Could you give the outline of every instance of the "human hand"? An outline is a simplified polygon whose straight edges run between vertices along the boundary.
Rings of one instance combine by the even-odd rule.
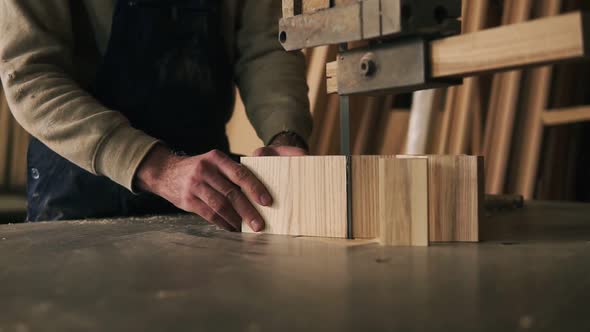
[[[240,231],[242,221],[248,223],[252,230],[257,232],[264,229],[264,221],[251,202],[266,206],[272,205],[272,198],[263,184],[244,166],[235,162],[222,152],[214,150],[202,155],[191,157],[175,155],[164,146],[158,145],[147,155],[137,171],[136,183],[141,189],[157,194],[182,209],[199,215],[211,223],[230,231]]]
[[[253,155],[256,156],[303,156],[308,154],[307,145],[303,139],[296,134],[291,132],[282,132],[277,135],[273,138],[268,146],[260,148],[255,151]]]

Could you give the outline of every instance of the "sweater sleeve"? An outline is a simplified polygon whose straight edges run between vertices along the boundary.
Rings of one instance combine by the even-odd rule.
[[[31,134],[60,155],[93,174],[105,176],[131,190],[134,175],[140,163],[157,140],[131,127],[127,119],[119,112],[105,108],[79,85],[75,78],[71,8],[69,0],[2,0],[0,5],[0,76],[11,111],[18,122]]]
[[[311,132],[312,122],[309,110],[308,89],[305,77],[305,61],[302,52],[288,52],[284,51],[278,40],[278,23],[281,16],[281,0],[244,0],[243,7],[237,28],[237,45],[236,80],[242,98],[245,104],[247,114],[259,137],[267,144],[277,134],[283,131],[292,131],[307,140]]]

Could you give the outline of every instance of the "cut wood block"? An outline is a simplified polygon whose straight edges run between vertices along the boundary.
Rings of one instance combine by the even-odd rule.
[[[381,158],[379,162],[379,198],[380,212],[379,237],[381,242],[386,245],[415,246],[428,246],[429,240],[429,215],[428,202],[429,198],[428,185],[428,160],[424,158],[409,159]]]
[[[477,242],[479,238],[479,220],[484,191],[483,170],[483,157],[459,155],[457,156],[429,156],[429,208],[430,242]]]
[[[304,157],[245,157],[241,159],[242,164],[249,168],[267,187],[275,201],[271,207],[257,207],[266,223],[265,233],[276,234],[345,238],[347,234],[346,164],[346,158],[342,156],[308,156]],[[241,230],[245,232],[253,232],[244,222]]]
[[[379,171],[379,160],[384,159],[395,158],[395,156],[384,156],[375,155],[371,156],[352,156],[352,163],[351,167],[352,171],[352,224],[353,237],[367,239],[379,237],[380,204],[379,197],[379,186],[382,181]]]

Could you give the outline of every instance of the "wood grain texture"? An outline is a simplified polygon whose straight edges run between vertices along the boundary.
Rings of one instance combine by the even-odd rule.
[[[453,156],[441,156],[433,155],[428,157],[429,165],[429,234],[431,242],[448,242],[452,241],[465,242],[477,242],[479,238],[479,220],[483,198],[483,156],[467,156],[463,155]]]
[[[369,155],[365,156],[352,156],[352,207],[353,237],[364,239],[376,238],[379,234],[379,220],[380,216],[379,195],[379,185],[382,181],[379,171],[379,160],[395,158],[393,155]]]
[[[487,162],[486,167],[486,187],[487,193],[498,194],[504,192],[504,185],[506,176],[506,172],[510,151],[513,129],[521,88],[522,71],[512,71],[501,73],[494,76],[494,81],[500,81],[495,85],[496,89],[492,91],[491,99],[497,101],[496,105],[488,110],[488,115],[491,122],[486,123],[486,132],[488,135],[488,140],[484,149]],[[505,8],[503,16],[503,22],[507,24],[513,24],[528,20],[531,14],[532,0],[523,0],[516,2],[509,2],[510,5]]]
[[[590,106],[585,105],[575,107],[560,109],[555,109],[549,110],[542,112],[541,116],[543,124],[547,126],[568,124],[581,122],[585,122],[590,121]]]
[[[436,40],[431,43],[432,57],[432,77],[440,77],[473,75],[490,71],[505,70],[522,66],[549,63],[587,57],[588,47],[586,42],[588,38],[585,34],[585,15],[579,12],[572,13],[489,29],[478,32]]]
[[[521,111],[523,120],[521,128],[517,128],[520,133],[520,139],[517,141],[514,162],[516,173],[514,182],[511,192],[522,194],[527,199],[532,199],[538,171],[543,133],[543,125],[540,120],[541,114],[547,107],[549,92],[551,84],[552,72],[552,66],[546,66],[544,67],[532,69],[529,74],[529,78],[523,90],[526,93],[523,99]],[[558,14],[562,5],[562,1],[558,0],[543,0],[539,3],[541,16],[553,16]]]
[[[302,10],[303,14],[313,13],[313,12],[324,9],[330,8],[330,0],[302,0]]]
[[[274,200],[273,207],[257,207],[266,222],[264,233],[275,234],[346,238],[346,222],[347,218],[346,197],[346,160],[344,156],[307,156],[305,157],[245,157],[241,159],[242,164],[248,167],[269,189]],[[253,232],[244,222],[242,228],[244,232]]]
[[[428,160],[424,158],[407,159],[389,158],[380,158],[379,163],[379,197],[380,213],[379,236],[380,242],[385,245],[416,246],[427,246],[429,242],[428,237]]]

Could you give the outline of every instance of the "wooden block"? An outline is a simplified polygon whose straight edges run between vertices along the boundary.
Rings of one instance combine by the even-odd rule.
[[[418,158],[414,159],[380,158],[379,163],[379,172],[380,176],[379,187],[380,214],[379,237],[381,242],[386,245],[415,246],[428,246],[428,168],[428,160]]]
[[[276,234],[345,238],[347,234],[346,222],[347,218],[346,187],[346,158],[342,156],[308,156],[304,157],[245,157],[241,159],[242,164],[246,166],[266,185],[274,199],[274,204],[270,207],[258,207],[266,223],[265,233]],[[253,232],[244,222],[242,228],[243,232]]]
[[[467,242],[477,242],[479,238],[479,220],[484,195],[483,156],[467,156],[463,155],[453,156],[434,156],[429,156],[429,208],[430,242],[448,242],[452,241]]]
[[[362,3],[362,16],[363,30],[362,28],[363,39],[368,39],[377,37],[381,36],[381,0],[364,0]]]
[[[330,0],[303,0],[302,6],[302,10],[303,14],[306,14],[315,12],[319,10],[330,8]]]
[[[379,166],[379,160],[387,156],[376,156],[352,156],[352,205],[353,237],[367,239],[378,237],[379,233],[379,185],[380,181]]]
[[[300,15],[302,11],[302,5],[301,0],[282,0],[282,6],[283,16],[284,18],[296,16],[294,15]]]

